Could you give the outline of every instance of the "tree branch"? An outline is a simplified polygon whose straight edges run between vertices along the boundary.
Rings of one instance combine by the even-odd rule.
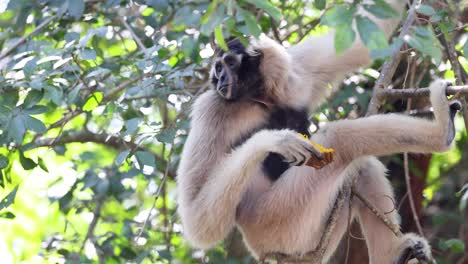
[[[127,142],[120,138],[109,135],[105,133],[97,134],[92,133],[88,131],[81,131],[81,132],[73,134],[62,136],[58,138],[46,138],[42,137],[37,139],[35,142],[35,147],[52,147],[57,145],[61,145],[71,143],[87,143],[89,142],[106,145],[118,150],[129,149],[134,151],[138,150],[145,151],[152,153],[155,157],[157,164],[167,168],[170,164],[162,157],[161,157],[150,150],[133,142]],[[171,177],[175,177],[176,172],[172,169],[169,169],[168,174]]]
[[[393,223],[381,213],[379,211],[376,207],[361,194],[355,189],[354,184],[352,187],[352,194],[357,197],[360,201],[374,213],[397,237],[403,236],[398,226]]]
[[[96,206],[94,210],[93,211],[93,218],[88,228],[87,233],[84,240],[83,241],[81,246],[79,252],[83,252],[87,240],[92,239],[94,235],[94,231],[97,225],[97,223],[100,217],[100,215],[104,201],[103,197],[99,197],[96,202]]]
[[[32,31],[28,34],[22,37],[10,47],[0,54],[0,60],[4,59],[7,56],[13,51],[21,45],[29,38],[36,34],[49,24],[52,20],[53,21],[56,16],[55,15],[50,17],[49,17],[46,19],[38,26]]]
[[[385,62],[383,66],[379,77],[377,80],[373,89],[373,94],[367,111],[366,116],[377,114],[382,102],[381,98],[379,97],[379,93],[387,87],[391,81],[392,78],[401,59],[402,54],[401,54],[400,50],[394,50],[391,57]],[[409,10],[407,18],[402,27],[399,37],[402,38],[409,33],[410,28],[414,22],[416,18],[415,6],[419,2],[415,1]]]
[[[108,101],[114,98],[115,95],[126,88],[130,85],[138,81],[139,81],[145,77],[147,77],[151,76],[151,73],[145,73],[133,78],[134,79],[130,79],[123,82],[119,85],[105,94],[103,100],[104,101]]]
[[[119,20],[130,33],[132,37],[137,44],[141,50],[145,50],[146,48],[142,41],[136,34],[129,24],[127,22],[125,18],[123,17],[122,16]]]
[[[381,99],[398,99],[417,98],[426,97],[430,95],[430,91],[428,87],[424,88],[418,88],[396,89],[386,89],[380,90],[377,96]],[[446,91],[447,95],[454,95],[459,94],[468,95],[468,85],[463,85],[459,86],[449,86]]]

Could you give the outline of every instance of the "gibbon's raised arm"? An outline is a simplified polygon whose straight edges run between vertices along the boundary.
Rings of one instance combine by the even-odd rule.
[[[419,119],[399,114],[391,114],[379,115],[353,120],[342,120],[327,124],[325,128],[316,135],[318,140],[335,149],[336,153],[335,157],[345,162],[353,160],[361,156],[372,155],[387,155],[395,153],[407,152],[426,153],[437,151],[442,152],[448,150],[455,135],[455,130],[453,122],[454,115],[461,107],[460,103],[456,101],[449,105],[446,95],[446,88],[448,84],[442,80],[437,80],[431,84],[430,88],[431,92],[430,98],[434,112],[434,120]]]
[[[354,24],[353,26],[356,36],[353,45],[342,54],[338,56],[335,51],[334,34],[333,29],[324,35],[316,37],[310,37],[301,43],[293,46],[287,50],[290,55],[293,62],[292,69],[291,82],[300,89],[307,90],[300,93],[309,97],[309,106],[313,108],[317,107],[321,102],[329,93],[328,84],[334,84],[335,81],[340,80],[347,74],[371,63],[369,51],[361,40]],[[358,12],[374,21],[386,34],[388,38],[395,29],[401,18],[393,19],[377,19],[363,10],[359,10]],[[392,6],[400,15],[404,9],[405,0],[390,0],[386,2]]]

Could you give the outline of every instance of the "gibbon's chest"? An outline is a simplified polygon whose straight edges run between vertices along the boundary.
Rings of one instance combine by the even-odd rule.
[[[249,129],[239,134],[230,148],[234,148],[241,145],[255,133],[263,129],[272,129],[276,130],[285,129],[290,129],[306,135],[311,136],[308,130],[309,124],[308,117],[306,109],[299,110],[289,107],[283,107],[275,106],[269,109],[265,109],[266,114],[263,120],[259,121],[257,125],[251,125]],[[290,166],[284,159],[282,156],[276,153],[269,153],[262,165],[262,169],[266,177],[271,181],[276,181]]]

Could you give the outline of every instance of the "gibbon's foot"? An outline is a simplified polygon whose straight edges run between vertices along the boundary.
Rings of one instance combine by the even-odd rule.
[[[455,116],[458,111],[461,110],[462,106],[460,102],[457,100],[455,100],[449,103],[451,104],[449,105],[450,109],[450,114],[449,112],[450,117],[450,121],[447,140],[447,145],[450,145],[452,142],[455,136],[455,132],[454,119]]]
[[[307,140],[301,137],[293,130],[286,129],[284,130],[274,131],[276,139],[275,142],[272,142],[273,148],[271,152],[277,153],[285,158],[283,160],[292,166],[301,166],[314,155],[318,160],[323,160],[324,158],[321,152],[316,148]]]
[[[413,234],[407,234],[408,238],[406,240],[403,244],[403,249],[400,254],[400,255],[394,263],[395,264],[414,264],[418,263],[423,264],[433,263],[430,246],[428,244],[426,240]]]

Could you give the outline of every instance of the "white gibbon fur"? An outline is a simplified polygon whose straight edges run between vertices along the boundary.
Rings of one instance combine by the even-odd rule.
[[[385,215],[394,223],[398,222],[393,202],[387,197],[393,197],[393,190],[386,177],[386,168],[374,156],[387,155],[402,152],[426,153],[447,151],[453,138],[453,125],[445,92],[446,84],[442,81],[436,81],[431,86],[431,101],[434,111],[435,120],[425,120],[397,114],[378,115],[354,120],[342,120],[329,123],[312,136],[312,140],[326,147],[335,149],[335,161],[319,170],[304,166],[292,166],[273,183],[264,174],[260,166],[270,152],[279,153],[288,160],[303,159],[311,156],[310,143],[297,135],[295,131],[287,129],[276,130],[266,129],[257,132],[233,149],[234,142],[266,121],[267,111],[259,105],[248,101],[230,102],[225,100],[213,89],[196,98],[191,115],[191,130],[185,144],[177,174],[178,208],[182,223],[184,235],[191,244],[199,248],[210,248],[225,238],[235,226],[239,228],[251,253],[258,259],[274,251],[289,254],[303,254],[316,248],[325,227],[326,218],[343,183],[356,178],[356,189],[383,212],[393,211]],[[370,63],[369,52],[359,39],[342,56],[335,53],[333,31],[323,37],[313,37],[288,49],[265,37],[253,43],[251,48],[261,52],[262,58],[259,68],[263,78],[266,93],[272,96],[277,103],[314,110],[329,92],[329,85],[349,73]],[[352,201],[351,217],[360,223],[367,243],[371,264],[393,264],[405,250],[420,244],[425,258],[431,258],[430,248],[425,239],[413,234],[405,234],[398,238],[365,206],[358,201]],[[331,257],[346,230],[349,211],[346,204],[341,211],[323,259],[324,264]],[[374,20],[389,36],[398,24],[397,20]],[[396,10],[403,11],[403,3],[389,2]]]

